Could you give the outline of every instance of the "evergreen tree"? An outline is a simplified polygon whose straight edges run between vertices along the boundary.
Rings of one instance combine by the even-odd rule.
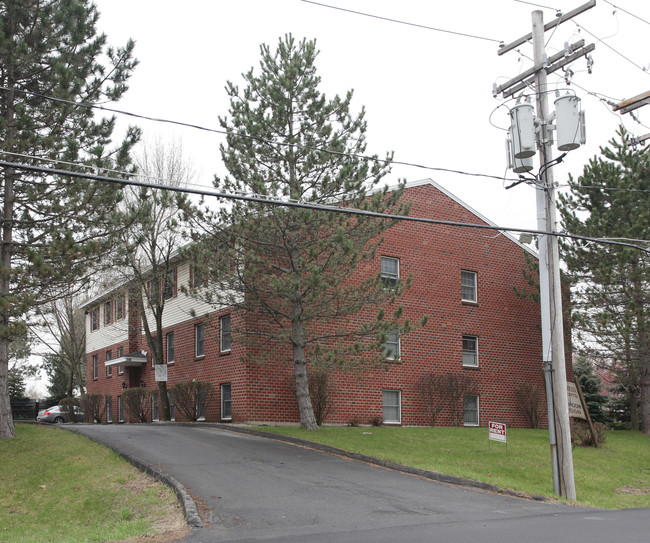
[[[646,252],[633,248],[578,241],[564,244],[564,257],[570,273],[573,285],[575,324],[584,354],[591,360],[608,368],[616,374],[618,382],[629,394],[632,428],[638,428],[639,419],[644,433],[650,434],[650,260]],[[591,237],[617,239],[634,243],[650,239],[650,155],[647,150],[638,152],[631,145],[629,134],[621,127],[617,139],[610,140],[610,147],[601,148],[602,156],[591,159],[578,180],[570,179],[570,193],[559,197],[559,208],[565,228],[572,233]],[[637,401],[641,409],[637,415]]]
[[[308,367],[355,367],[385,361],[384,345],[389,334],[405,333],[411,325],[401,317],[401,308],[393,306],[389,315],[385,314],[406,284],[386,285],[368,263],[374,259],[382,233],[394,223],[387,220],[293,207],[281,207],[255,203],[227,203],[211,216],[201,244],[193,245],[196,251],[205,250],[203,257],[195,257],[196,268],[208,270],[208,301],[241,309],[245,316],[239,325],[233,323],[233,336],[245,342],[247,337],[264,346],[257,359],[282,356],[278,345],[289,347],[302,426],[317,430],[309,390]],[[215,180],[215,186],[222,192],[258,195],[267,199],[362,209],[380,212],[407,213],[406,208],[398,203],[403,191],[373,190],[389,170],[390,156],[384,161],[364,157],[366,125],[363,109],[356,117],[350,111],[352,92],[328,100],[319,89],[320,81],[315,64],[317,53],[315,41],[297,41],[290,35],[279,41],[276,51],[262,44],[260,71],[245,73],[246,87],[241,90],[233,83],[226,84],[230,100],[230,117],[219,119],[227,134],[227,144],[220,147],[223,159],[231,176]],[[370,277],[356,285],[347,280],[351,273],[361,265]],[[372,319],[353,319],[353,315],[372,311]],[[217,265],[213,266],[215,250],[219,253]],[[255,323],[252,329],[245,322]]]
[[[601,393],[603,385],[602,380],[596,373],[594,367],[586,357],[579,355],[573,364],[573,371],[575,376],[578,377],[588,409],[592,419],[596,422],[606,423],[610,421],[606,411],[606,407],[608,403],[608,397]]]
[[[61,160],[70,163],[124,169],[130,166],[129,150],[139,137],[139,129],[129,129],[124,140],[114,148],[110,146],[116,118],[95,119],[92,109],[78,104],[117,101],[127,89],[127,82],[136,63],[132,56],[134,44],[130,41],[124,48],[106,47],[106,35],[96,33],[97,10],[89,0],[8,0],[0,3],[0,139],[3,143],[4,158],[41,167],[49,160]],[[36,307],[57,297],[60,288],[86,276],[107,248],[105,232],[112,230],[112,214],[120,198],[120,190],[113,186],[30,172],[5,165],[0,170],[2,210],[2,226],[0,256],[0,439],[15,436],[7,392],[8,343],[24,331],[26,316]]]

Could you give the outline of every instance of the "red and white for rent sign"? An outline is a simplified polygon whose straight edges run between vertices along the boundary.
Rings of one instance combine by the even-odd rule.
[[[489,439],[506,443],[506,424],[495,422],[489,421]]]

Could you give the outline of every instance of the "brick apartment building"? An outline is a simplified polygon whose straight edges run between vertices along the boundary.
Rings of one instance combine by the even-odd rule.
[[[324,423],[329,424],[365,423],[377,417],[386,424],[428,425],[423,399],[415,384],[426,373],[447,374],[471,377],[477,386],[459,402],[466,426],[487,426],[489,419],[520,427],[528,426],[528,420],[519,405],[516,392],[525,382],[544,389],[541,356],[540,307],[515,293],[529,289],[522,272],[526,268],[525,253],[535,254],[505,232],[403,221],[386,232],[372,269],[358,268],[354,274],[384,274],[387,278],[412,275],[412,285],[398,301],[413,322],[428,314],[428,324],[398,339],[391,347],[399,350],[400,359],[387,370],[369,368],[360,374],[335,372],[332,377],[333,408]],[[180,381],[202,380],[211,382],[214,390],[205,407],[206,421],[297,423],[300,419],[293,386],[293,370],[290,353],[276,353],[276,363],[256,364],[244,361],[248,347],[229,331],[256,324],[229,308],[215,309],[183,292],[180,285],[188,285],[191,278],[189,263],[178,260],[164,315],[164,357],[168,367],[168,386]],[[124,387],[156,387],[154,372],[137,312],[130,309],[127,290],[118,287],[86,302],[87,392],[111,395],[108,421],[122,421],[121,397]],[[407,184],[403,199],[412,203],[411,216],[477,224],[490,222],[430,179]],[[441,425],[452,424],[449,409],[442,410],[436,422]],[[541,421],[546,424],[545,405],[539,405]]]

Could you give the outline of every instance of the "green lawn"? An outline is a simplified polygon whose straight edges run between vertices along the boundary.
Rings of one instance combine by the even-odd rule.
[[[183,530],[186,525],[181,507],[171,489],[140,472],[112,451],[82,436],[54,427],[18,424],[16,438],[0,441],[0,541],[16,543],[75,542],[112,541],[164,531]]]
[[[530,494],[539,494],[554,498],[551,472],[548,431],[544,430],[508,429],[508,445],[489,441],[487,428],[414,428],[379,427],[361,428],[322,427],[317,433],[294,427],[263,427],[259,429],[297,437],[409,466],[484,482]],[[638,432],[622,431],[609,431],[606,443],[600,449],[576,447],[573,455],[578,504],[604,508],[623,508],[650,507],[650,438]]]

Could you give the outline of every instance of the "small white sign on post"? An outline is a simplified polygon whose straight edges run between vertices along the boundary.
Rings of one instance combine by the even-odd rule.
[[[506,424],[497,422],[489,421],[489,439],[505,443],[507,442],[506,435]]]
[[[167,375],[167,365],[165,364],[156,364],[154,365],[155,371],[155,378],[156,382],[160,382],[162,381],[166,382],[168,380]]]
[[[567,382],[568,403],[569,417],[585,419],[586,421],[587,417],[582,406],[581,400],[575,383],[571,382]]]

